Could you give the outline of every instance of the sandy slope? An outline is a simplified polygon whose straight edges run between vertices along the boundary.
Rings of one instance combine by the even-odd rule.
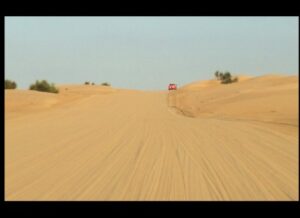
[[[5,91],[5,200],[12,200],[298,200],[298,123],[294,121],[297,102],[291,89],[292,85],[287,83],[285,88],[279,84],[284,83],[285,78],[280,82],[273,78],[256,78],[242,81],[249,86],[234,84],[227,86],[209,85],[200,89],[206,91],[206,95],[201,95],[198,90],[189,90],[185,88],[171,93],[165,92],[148,92],[129,90],[120,90],[100,87],[66,86],[61,87],[61,93],[55,96],[51,94],[26,91]],[[191,101],[192,95],[200,101],[216,98],[217,91],[224,93],[223,99],[216,99],[215,104],[219,104],[220,112],[215,109],[216,105],[210,107],[216,116],[199,115],[192,117],[184,116],[182,111],[174,106],[186,107],[188,101],[191,107],[199,103]],[[267,113],[266,119],[274,118],[274,123],[249,121],[249,117],[262,120],[263,115],[255,117],[254,111],[263,104],[257,103],[263,93],[257,91],[253,85],[265,79],[264,87],[269,96],[263,99],[270,99],[267,110],[273,109],[281,112],[276,119]],[[280,107],[272,97],[271,92],[280,93],[285,96],[277,95],[281,100],[290,97],[285,103],[294,108]],[[34,98],[37,110],[31,113],[26,102]],[[226,112],[230,115],[227,119],[218,115]],[[179,101],[185,93],[187,100],[183,103]],[[277,124],[277,119],[292,125]],[[229,102],[234,102],[239,109],[235,109]],[[241,101],[234,93],[240,91]],[[209,113],[209,104],[204,111]],[[266,80],[271,84],[266,86]],[[17,100],[22,98],[24,103]]]
[[[197,83],[193,83],[185,86],[176,92],[171,94],[170,103],[175,106],[186,114],[193,117],[197,117],[205,115],[211,117],[255,120],[278,124],[279,123],[289,125],[298,126],[298,92],[299,88],[298,81],[298,76],[290,76],[286,77],[277,75],[268,75],[259,77],[245,79],[237,83],[226,85],[219,84],[219,81],[214,80]]]

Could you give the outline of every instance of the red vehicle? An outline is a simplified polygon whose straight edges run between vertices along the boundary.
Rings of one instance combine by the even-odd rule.
[[[177,85],[175,84],[169,84],[168,89],[169,90],[177,90]]]

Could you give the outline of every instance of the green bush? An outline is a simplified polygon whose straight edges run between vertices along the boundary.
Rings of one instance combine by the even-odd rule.
[[[16,82],[9,80],[5,80],[5,89],[16,89],[17,87],[17,86]]]
[[[239,81],[238,80],[238,78],[237,77],[233,78],[232,77],[230,73],[229,71],[228,73],[228,71],[224,73],[217,71],[215,73],[215,77],[218,78],[216,79],[221,81],[221,84],[227,84],[235,82]]]
[[[87,81],[83,84],[88,85],[91,83]]]
[[[94,81],[91,85],[95,85]]]
[[[218,71],[215,72],[215,76],[218,80],[219,78],[219,76],[220,72]]]
[[[51,86],[46,80],[42,80],[42,81],[37,80],[35,83],[35,84],[30,85],[29,89],[32,90],[40,91],[43,92],[58,93],[59,91],[52,82]]]
[[[105,82],[100,85],[104,86],[111,86],[109,83]]]

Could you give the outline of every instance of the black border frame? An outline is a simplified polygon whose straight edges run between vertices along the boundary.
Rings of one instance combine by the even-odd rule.
[[[274,212],[278,215],[282,215],[286,216],[289,212],[299,211],[299,201],[165,201],[103,201],[5,201],[4,192],[4,182],[5,174],[4,167],[0,169],[3,170],[3,191],[3,201],[0,207],[4,206],[5,212],[28,213],[32,213],[34,209],[36,214],[44,215],[58,215],[58,210],[64,209],[71,210],[76,214],[80,211],[86,211],[81,215],[86,215],[85,212],[90,211],[100,214],[104,211],[118,213],[121,215],[128,215],[127,211],[137,209],[143,211],[139,215],[157,216],[158,214],[151,209],[160,209],[162,213],[170,214],[171,210],[181,216],[181,214],[176,212],[180,208],[190,211],[193,211],[200,215],[207,211],[211,215],[217,214],[227,209],[234,213],[242,211],[239,215],[258,215],[251,209],[264,209],[268,212],[265,214],[269,216],[269,212]],[[41,11],[34,8],[29,8],[18,6],[5,12],[1,23],[3,26],[3,49],[5,44],[4,29],[5,17],[8,16],[99,16],[99,12],[103,16],[193,16],[226,16],[227,12],[222,8],[215,9],[207,8],[197,11],[193,8],[172,11],[165,9],[158,9],[154,11],[147,11],[152,8],[148,8],[145,12],[141,12],[141,8],[129,7],[121,9],[105,10],[107,9],[98,10],[98,8],[86,8],[84,7],[68,10],[54,8],[45,8]],[[267,4],[267,8],[259,8],[260,16],[264,13],[269,12]],[[284,11],[286,6],[278,5],[279,15]],[[3,139],[3,167],[5,163],[5,143]],[[292,16],[298,16],[298,24],[299,18],[296,11],[296,5],[292,9]],[[257,3],[247,8],[251,10],[258,8]],[[243,16],[240,11],[235,11],[235,16]],[[4,60],[5,54],[3,50],[3,72],[5,72]],[[274,16],[274,9],[269,16]],[[3,130],[5,130],[5,124],[3,119]],[[1,108],[4,116],[4,107]],[[188,215],[186,211],[182,215]],[[3,75],[3,85],[4,83],[4,73]],[[4,91],[3,93],[3,103],[4,101]],[[236,210],[238,206],[239,210]],[[218,208],[217,210],[213,208]],[[299,179],[298,184],[299,187]],[[299,188],[298,193],[299,196]]]

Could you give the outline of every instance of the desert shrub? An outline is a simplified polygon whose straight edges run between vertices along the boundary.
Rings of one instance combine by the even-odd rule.
[[[5,89],[16,89],[17,87],[17,86],[16,82],[9,80],[5,80]]]
[[[87,81],[83,84],[88,85],[91,83]]]
[[[220,80],[222,84],[227,84],[235,82],[239,81],[238,80],[238,78],[237,77],[233,78],[230,73],[229,71],[228,73],[228,71],[224,73],[217,71],[215,73],[215,77],[219,80]]]
[[[218,80],[219,78],[219,73],[221,72],[217,71],[215,72],[215,76]]]
[[[91,85],[95,85],[94,81]]]
[[[52,82],[52,84],[49,84],[46,80],[42,80],[42,81],[37,80],[34,84],[30,85],[29,89],[32,90],[40,91],[43,92],[58,93],[59,91]]]
[[[232,82],[231,75],[229,72],[224,72],[226,73],[222,74],[221,81],[222,85],[223,84],[231,83]]]
[[[105,82],[100,85],[104,86],[110,86],[110,84],[106,82]]]

